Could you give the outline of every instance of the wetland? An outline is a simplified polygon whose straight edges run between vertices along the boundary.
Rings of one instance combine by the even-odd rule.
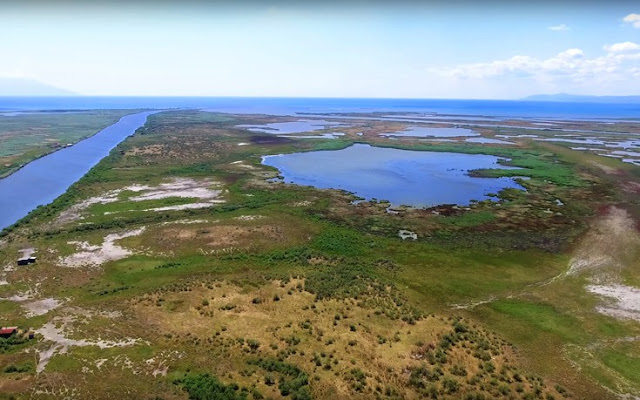
[[[3,326],[17,326],[17,335],[0,339],[0,398],[143,398],[184,399],[220,393],[230,399],[419,399],[423,398],[608,399],[640,395],[638,298],[640,241],[640,169],[623,159],[638,159],[633,147],[640,138],[640,126],[627,120],[588,121],[563,117],[530,136],[531,130],[548,119],[450,115],[390,111],[334,113],[301,116],[190,110],[165,111],[138,118],[136,127],[106,147],[51,201],[2,231],[0,242],[0,308]],[[427,121],[422,128],[471,129],[476,136],[382,136],[391,132],[405,132],[421,124],[413,120]],[[544,139],[563,139],[567,133],[553,126],[590,133],[570,132],[582,144]],[[38,260],[26,266],[15,262],[26,253]],[[23,197],[0,208],[0,213],[12,212]],[[70,112],[64,118],[86,118]]]

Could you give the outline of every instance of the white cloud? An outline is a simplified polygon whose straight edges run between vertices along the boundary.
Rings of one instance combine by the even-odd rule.
[[[633,90],[640,90],[640,83],[636,83],[640,70],[640,45],[629,42],[605,46],[608,52],[604,55],[596,57],[589,57],[580,49],[575,48],[566,50],[554,56],[547,58],[540,58],[522,55],[517,55],[507,59],[497,60],[482,63],[464,64],[449,68],[431,68],[430,72],[435,73],[454,82],[479,82],[492,83],[498,86],[507,82],[525,87],[543,87],[552,90],[583,92],[591,93],[595,90],[628,91]]]
[[[637,43],[627,41],[627,42],[616,43],[612,45],[606,45],[605,44],[604,49],[609,52],[614,53],[631,52],[640,50],[640,45],[636,44]]]
[[[548,27],[549,30],[554,31],[567,31],[571,29],[566,25],[564,24],[559,24],[561,25],[552,26]]]
[[[632,24],[633,27],[638,28],[640,29],[640,14],[638,14],[632,13],[623,18],[624,22]]]

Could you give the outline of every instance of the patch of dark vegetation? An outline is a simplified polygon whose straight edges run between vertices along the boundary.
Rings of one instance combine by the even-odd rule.
[[[15,334],[7,338],[0,337],[0,354],[16,351],[22,348],[24,344],[25,344],[30,340],[24,335]]]
[[[290,144],[294,142],[292,139],[282,137],[274,135],[255,135],[250,137],[250,141],[255,144],[266,145],[275,145]]]
[[[182,266],[184,264],[180,262],[170,262],[168,263],[162,264],[155,267],[154,269],[164,269],[177,268]]]
[[[325,230],[315,237],[311,245],[311,247],[327,254],[335,256],[360,256],[364,252],[365,246],[364,240],[362,235],[352,230],[335,228]]]
[[[419,392],[423,397],[437,398],[441,395],[451,395],[457,398],[474,399],[505,398],[514,392],[522,394],[522,398],[552,398],[556,393],[560,393],[557,389],[546,387],[541,378],[530,376],[525,377],[514,367],[506,363],[496,364],[495,360],[502,356],[508,344],[489,333],[458,318],[453,318],[451,331],[439,336],[438,340],[431,343],[420,343],[412,355],[412,359],[423,360],[421,364],[411,369],[409,373],[408,384]],[[465,352],[477,360],[477,364],[461,365],[450,362],[461,352]]]
[[[273,358],[258,358],[249,360],[247,364],[258,366],[268,372],[265,378],[265,382],[275,382],[270,374],[275,373],[280,374],[281,378],[278,387],[282,396],[291,396],[291,400],[310,400],[313,398],[309,387],[309,378],[308,374],[300,369],[296,366]]]
[[[31,373],[35,371],[35,367],[33,363],[27,362],[26,363],[18,364],[19,365],[14,364],[10,364],[6,366],[3,370],[3,372],[8,374],[13,373]]]
[[[248,390],[242,389],[235,383],[229,384],[223,384],[218,378],[207,373],[196,375],[189,375],[181,379],[174,381],[175,384],[181,385],[188,394],[190,399],[195,400],[246,400],[248,396]]]
[[[540,249],[549,252],[556,253],[565,250],[572,240],[579,232],[578,230],[568,230],[556,232],[486,232],[478,233],[462,231],[452,231],[440,230],[435,232],[426,240],[439,246],[446,248],[457,248],[455,247],[494,250],[498,249],[509,250],[517,250]]]
[[[115,288],[103,289],[96,292],[94,293],[98,296],[105,296],[109,295],[128,290],[131,288],[127,285],[122,285],[124,286],[113,287]]]

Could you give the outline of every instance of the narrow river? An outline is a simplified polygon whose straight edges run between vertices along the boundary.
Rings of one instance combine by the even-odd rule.
[[[64,193],[71,185],[82,177],[117,145],[126,138],[131,135],[146,122],[148,116],[158,111],[148,111],[122,117],[118,122],[102,130],[96,134],[73,145],[33,161],[9,176],[0,180],[0,230],[12,225],[38,206],[49,204],[56,198]]]

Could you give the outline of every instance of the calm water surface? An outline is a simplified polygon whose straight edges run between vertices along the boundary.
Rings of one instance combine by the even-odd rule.
[[[498,139],[492,138],[478,137],[476,138],[469,138],[464,141],[469,142],[476,143],[489,144],[502,144],[513,145],[514,143]]]
[[[239,125],[236,127],[244,128],[251,131],[256,132],[278,134],[285,134],[309,132],[315,131],[337,126],[342,126],[342,123],[322,120],[301,120],[298,121],[274,123],[270,123],[262,125]]]
[[[475,155],[455,153],[415,151],[376,147],[363,144],[356,144],[345,149],[334,151],[321,151],[269,156],[263,157],[263,164],[278,168],[285,182],[325,189],[329,188],[346,190],[366,199],[388,200],[394,205],[410,205],[416,207],[432,206],[442,204],[455,204],[466,205],[473,199],[480,200],[490,198],[487,194],[496,193],[505,188],[523,188],[512,178],[478,178],[469,176],[467,171],[482,168],[510,168],[498,164],[498,157],[486,155]]]
[[[640,112],[640,105],[636,103],[623,104],[603,103],[548,102],[540,101],[504,100],[390,99],[290,98],[196,97],[122,97],[112,96],[100,97],[84,96],[72,97],[61,96],[59,97],[0,97],[0,110],[12,111],[27,110],[67,110],[143,108],[156,109],[183,108],[199,108],[222,112],[243,113],[258,113],[288,115],[294,115],[298,113],[359,112],[418,112],[437,113],[448,116],[457,115],[470,115],[491,118],[499,117],[534,118],[548,118],[611,119],[632,118],[637,120]]]
[[[392,133],[383,134],[380,136],[409,137],[460,137],[479,136],[480,134],[470,129],[466,128],[450,127],[452,128],[441,128],[419,127],[410,127],[409,129]]]
[[[38,206],[48,204],[61,195],[75,182],[83,176],[118,144],[146,122],[147,116],[155,112],[143,112],[122,117],[117,123],[104,129],[95,135],[72,146],[55,152],[29,163],[22,168],[4,179],[0,179],[0,230],[18,221]]]

